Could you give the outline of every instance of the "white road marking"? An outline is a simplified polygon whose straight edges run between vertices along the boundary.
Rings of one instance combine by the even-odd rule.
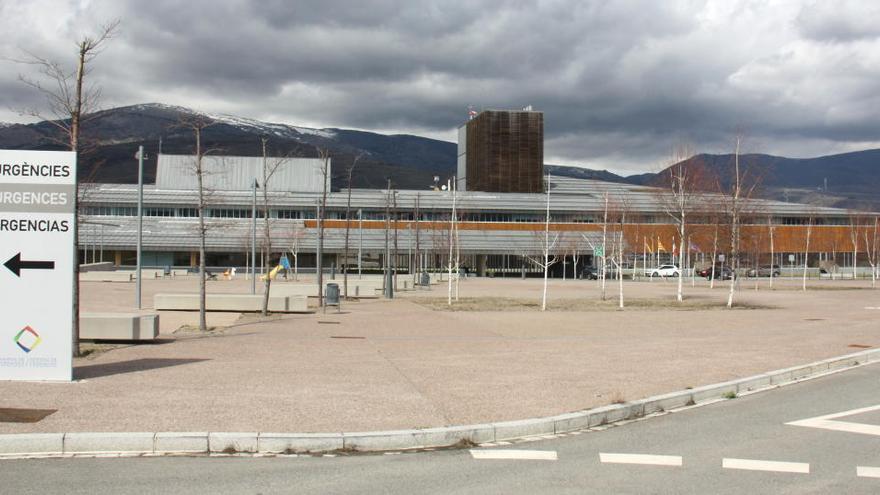
[[[510,460],[557,460],[557,451],[525,450],[501,449],[495,450],[473,449],[469,451],[474,459],[485,460],[493,459]]]
[[[880,467],[857,466],[857,476],[860,477],[876,478],[880,478]]]
[[[653,465],[670,466],[682,466],[682,456],[660,455],[636,454],[600,453],[600,463],[631,464]]]
[[[836,418],[855,415],[880,410],[880,405],[875,405],[812,418],[805,419],[787,423],[786,425],[809,427],[869,435],[880,436],[880,425],[875,425],[841,421],[835,421]]]
[[[733,469],[778,472],[809,474],[809,463],[771,461],[747,459],[723,458],[722,463],[722,468],[727,469]]]

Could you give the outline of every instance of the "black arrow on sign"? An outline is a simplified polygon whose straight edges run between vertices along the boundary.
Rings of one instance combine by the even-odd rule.
[[[21,253],[18,253],[3,264],[16,275],[20,277],[20,271],[23,269],[54,269],[55,263],[54,261],[21,261]]]

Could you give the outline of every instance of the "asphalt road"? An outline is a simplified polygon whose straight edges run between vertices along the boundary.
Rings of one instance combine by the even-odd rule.
[[[880,366],[872,365],[787,387],[605,429],[557,438],[472,449],[373,455],[308,456],[269,458],[237,457],[215,458],[196,457],[12,460],[0,460],[0,488],[1,493],[335,493],[576,493],[697,494],[880,493]],[[863,411],[826,419],[812,419],[804,427],[785,423],[855,410]],[[512,459],[482,459],[487,456]],[[631,462],[651,462],[660,464],[635,464]]]

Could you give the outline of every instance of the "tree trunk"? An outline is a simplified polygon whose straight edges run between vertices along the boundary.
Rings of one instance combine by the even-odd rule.
[[[453,266],[454,240],[455,221],[456,211],[456,194],[454,186],[456,180],[454,180],[451,188],[452,200],[452,208],[450,216],[449,244],[448,271],[448,305],[452,305],[453,284],[452,275]]]
[[[774,248],[775,250],[774,241],[774,229],[772,223],[772,216],[768,216],[768,225],[770,245],[770,275],[769,288],[772,289],[774,280],[774,263],[775,257]]]
[[[420,260],[420,213],[419,209],[420,205],[420,196],[417,192],[415,200],[414,218],[415,230],[415,255],[414,259],[415,265],[415,270],[413,270],[413,287],[420,283],[419,276],[422,266]]]
[[[679,272],[677,288],[677,302],[683,302],[683,282],[685,265],[684,261],[685,237],[685,214],[683,210],[681,213],[681,219],[679,231],[680,238],[679,259]]]
[[[806,285],[808,265],[808,258],[809,248],[812,226],[812,216],[809,220],[806,235],[804,264],[803,277],[802,290],[806,291],[807,287]]]
[[[262,183],[263,191],[263,207],[264,225],[263,242],[266,253],[265,260],[265,281],[262,307],[261,316],[268,316],[268,308],[271,286],[271,238],[269,216],[268,191],[268,183],[270,176],[267,160],[267,138],[262,138],[262,155],[263,179]]]
[[[358,158],[356,157],[348,171],[348,186],[346,210],[346,225],[344,241],[343,292],[343,297],[348,300],[348,282],[349,246],[351,215],[351,192],[353,171]]]
[[[317,294],[319,307],[324,307],[323,280],[323,260],[324,220],[326,207],[329,167],[329,151],[324,150],[321,152],[322,166],[322,195],[318,209],[317,228],[318,232],[316,260],[317,284]]]
[[[547,189],[547,200],[545,224],[545,236],[543,249],[544,259],[544,275],[541,311],[546,311],[547,293],[548,286],[549,256],[550,249],[549,234],[550,212],[550,176],[548,175],[546,187]]]
[[[732,275],[731,280],[727,304],[727,308],[732,308],[737,280],[737,275],[736,271],[738,263],[739,249],[739,209],[740,207],[739,202],[741,191],[741,180],[739,164],[740,143],[741,139],[737,137],[735,157],[735,186],[732,204],[732,214],[731,219],[732,223],[731,234],[731,254],[730,267]]]
[[[623,248],[623,232],[624,222],[622,216],[621,226],[621,230],[619,234],[618,241],[618,256],[619,262],[617,268],[617,273],[619,293],[619,309],[624,309],[624,298],[623,285],[622,266],[622,262],[624,257]]]
[[[606,301],[606,281],[607,249],[606,243],[608,214],[608,204],[609,200],[607,191],[604,196],[604,206],[602,240],[602,253],[601,260],[602,258],[601,277],[601,300]]]
[[[714,289],[715,273],[715,267],[717,256],[718,234],[718,227],[716,222],[714,231],[713,242],[713,249],[711,263],[710,272],[710,289]]]
[[[74,175],[73,216],[72,234],[73,240],[73,276],[72,299],[72,357],[81,357],[79,341],[80,329],[79,330],[80,310],[79,256],[78,224],[79,220],[79,206],[78,202],[79,186],[78,176]],[[79,145],[80,123],[83,104],[83,80],[85,73],[85,58],[88,52],[86,42],[79,42],[79,50],[76,74],[76,94],[74,104],[74,110],[71,114],[70,136],[70,150],[75,153],[76,162],[79,167]]]

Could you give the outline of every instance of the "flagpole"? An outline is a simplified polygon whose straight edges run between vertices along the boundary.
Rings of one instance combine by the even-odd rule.
[[[660,258],[659,254],[660,250],[660,238],[661,237],[657,236],[657,248],[655,252],[655,265],[659,267],[660,262]]]

